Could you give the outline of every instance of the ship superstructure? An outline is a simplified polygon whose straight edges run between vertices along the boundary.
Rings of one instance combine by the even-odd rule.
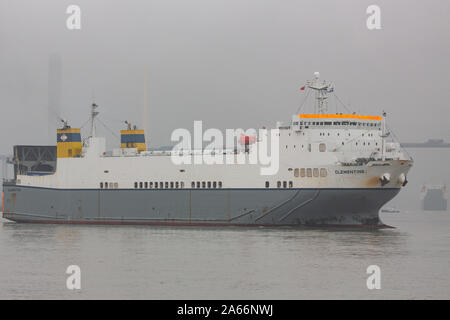
[[[79,129],[70,128],[67,124],[57,132],[57,169],[53,174],[37,175],[18,175],[14,181],[4,183],[4,218],[20,222],[126,224],[185,225],[367,225],[376,227],[383,226],[378,216],[379,209],[396,195],[407,182],[407,174],[413,162],[401,149],[399,143],[388,140],[385,114],[378,116],[359,115],[352,113],[329,113],[326,103],[328,93],[334,89],[317,76],[306,86],[316,94],[315,112],[311,114],[295,114],[287,124],[277,123],[279,138],[279,168],[275,175],[261,175],[259,165],[249,163],[239,164],[174,164],[170,152],[146,151],[144,131],[129,127],[121,132],[121,148],[106,152],[105,138],[96,136],[94,122],[98,112],[94,104],[91,113],[91,135],[82,143]],[[243,138],[243,146],[232,150],[220,150],[221,153],[241,153],[249,158],[249,149],[258,147],[262,140],[260,136]],[[193,155],[196,150],[184,150]]]

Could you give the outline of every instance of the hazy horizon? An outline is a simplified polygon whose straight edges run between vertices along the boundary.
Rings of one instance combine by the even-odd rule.
[[[450,95],[448,88],[450,45],[448,35],[450,28],[450,3],[446,1],[413,2],[404,0],[353,1],[234,1],[105,1],[0,1],[0,103],[2,108],[0,154],[11,153],[14,144],[48,144],[47,113],[49,102],[49,58],[55,55],[61,58],[61,86],[59,114],[77,128],[88,120],[90,103],[94,100],[100,107],[100,120],[117,133],[126,126],[122,122],[127,119],[141,127],[148,127],[149,147],[170,144],[170,133],[177,128],[192,128],[194,120],[203,120],[205,128],[255,128],[274,126],[277,120],[290,120],[306,94],[299,90],[315,71],[321,72],[322,78],[333,82],[338,96],[355,111],[364,114],[378,114],[387,110],[389,125],[401,141],[423,141],[429,138],[442,138],[448,141],[450,133],[447,105]],[[382,30],[369,31],[366,27],[366,8],[372,4],[380,5]],[[81,7],[81,30],[67,30],[66,25],[66,9],[71,3]],[[98,132],[108,138],[108,147],[118,146],[117,137],[99,125]],[[335,102],[330,98],[330,110],[335,111]]]

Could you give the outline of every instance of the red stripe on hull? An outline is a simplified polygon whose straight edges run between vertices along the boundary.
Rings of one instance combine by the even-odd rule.
[[[101,221],[87,221],[47,220],[28,220],[24,219],[16,220],[11,219],[4,216],[4,218],[20,223],[49,224],[58,224],[81,225],[136,225],[159,226],[169,226],[192,227],[277,227],[310,228],[341,228],[364,229],[396,229],[394,227],[383,224],[379,225],[333,224],[296,225],[287,225],[265,224],[239,224],[195,222],[148,222],[126,221],[113,221],[109,220]]]

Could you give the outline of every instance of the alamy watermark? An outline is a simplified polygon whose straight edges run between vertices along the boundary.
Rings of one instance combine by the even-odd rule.
[[[70,290],[80,290],[81,288],[81,270],[79,266],[77,265],[71,265],[67,267],[66,272],[69,276],[66,281],[66,288]]]
[[[223,133],[219,129],[211,128],[203,132],[203,126],[202,121],[194,121],[194,127],[193,136],[189,130],[182,128],[177,129],[172,132],[171,141],[178,142],[173,149],[171,155],[172,162],[177,165],[188,164],[204,164],[208,165],[217,164],[224,164],[228,165],[243,164],[260,165],[260,175],[274,175],[278,173],[279,167],[279,129],[274,129],[270,130],[264,129],[249,129],[244,131],[243,129],[225,129],[225,140]],[[204,143],[208,143],[205,148]]]
[[[72,30],[80,30],[81,28],[81,8],[77,5],[69,5],[66,10],[66,14],[70,14],[66,21],[66,25],[67,29]]]
[[[367,279],[366,284],[368,289],[371,290],[377,289],[377,290],[381,289],[381,270],[379,266],[375,265],[371,265],[367,267],[366,273],[370,275]]]
[[[381,10],[379,6],[377,5],[371,5],[366,9],[366,13],[369,15],[366,21],[366,25],[369,30],[380,30],[381,28]]]

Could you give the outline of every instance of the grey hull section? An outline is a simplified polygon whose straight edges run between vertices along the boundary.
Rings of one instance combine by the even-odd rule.
[[[214,189],[210,190],[188,189],[169,189],[163,190],[149,189],[119,189],[113,190],[81,189],[72,189],[68,190],[4,185],[4,218],[19,222],[64,223],[121,224],[174,225],[224,225],[263,226],[322,225],[353,225],[382,226],[378,216],[379,209],[399,192],[399,188],[343,189]]]

